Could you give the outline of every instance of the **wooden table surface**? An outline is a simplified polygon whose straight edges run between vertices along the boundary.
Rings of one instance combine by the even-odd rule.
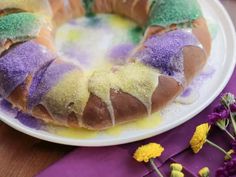
[[[0,121],[0,177],[31,177],[47,167],[51,164],[56,161],[75,148],[76,147],[66,146],[60,145],[47,142],[34,138],[19,132],[13,129]],[[228,11],[236,25],[236,0],[222,0],[222,2]]]

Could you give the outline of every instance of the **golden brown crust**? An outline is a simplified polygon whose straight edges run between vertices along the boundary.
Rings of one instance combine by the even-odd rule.
[[[143,26],[144,26],[148,18],[148,10],[149,10],[147,6],[148,2],[148,0],[137,1],[133,0],[126,0],[124,4],[124,1],[122,0],[95,0],[93,7],[94,12],[97,13],[112,13],[119,14],[119,15],[127,17],[135,21],[138,25]]]
[[[56,26],[58,26],[64,23],[70,19],[75,17],[79,17],[84,15],[85,13],[84,8],[83,10],[83,5],[81,0],[69,0],[69,5],[68,9],[64,8],[64,0],[49,0],[53,11],[53,22],[54,22]]]
[[[73,113],[64,118],[69,122],[65,125],[64,123],[56,121],[52,118],[44,106],[39,105],[34,108],[32,115],[47,122],[55,124],[73,127],[83,127],[95,130],[99,130],[108,128],[112,126],[111,118],[106,104],[101,99],[96,96],[91,94],[84,110],[82,118],[79,122],[77,118]],[[184,61],[184,71],[186,82],[188,85],[196,75],[204,66],[210,53],[211,45],[211,38],[204,18],[200,18],[193,22],[194,25],[193,32],[203,46],[205,54],[201,48],[192,46],[188,46],[183,49]],[[117,124],[128,122],[137,119],[147,114],[146,107],[136,98],[126,93],[119,91],[111,90],[110,96]],[[147,19],[148,14],[143,7],[146,7],[147,0],[139,1],[133,6],[133,0],[127,0],[127,3],[122,3],[122,0],[96,0],[93,8],[95,12],[103,12],[110,13],[112,12],[127,16],[138,23],[143,25]],[[158,111],[176,98],[183,90],[183,86],[178,83],[175,79],[165,76],[160,76],[158,79],[159,83],[152,97],[152,111]],[[28,88],[31,82],[30,75],[25,83],[17,88],[10,96],[8,99],[13,105],[27,112],[26,105],[28,92]],[[68,15],[64,20],[58,19],[58,16],[62,17],[65,13],[65,9],[62,8],[62,1],[57,1],[51,0],[54,13],[54,19],[58,24],[59,21],[68,20]],[[155,34],[163,33],[167,30],[172,30],[176,29],[176,25],[172,25],[170,29],[166,29],[157,26],[148,28],[147,30],[146,37]],[[44,29],[41,29],[40,36],[37,40],[39,43],[45,45],[53,51],[54,49],[53,44],[48,41],[43,40],[42,36],[50,36],[50,32]],[[80,6],[76,6],[77,11],[73,15],[77,16],[85,12],[81,10]],[[70,0],[71,6],[76,5],[77,0]]]
[[[147,110],[145,106],[136,98],[124,92],[111,90],[111,99],[116,119],[116,124],[119,124],[128,122],[133,121],[142,117],[147,116]],[[84,127],[91,129],[104,129],[108,128],[112,126],[112,124],[109,112],[105,103],[104,104],[98,96],[91,95],[86,107],[83,115],[83,119]],[[159,110],[172,101],[182,91],[183,87],[177,83],[175,79],[164,76],[159,76],[159,84],[152,97],[152,111],[154,112]]]
[[[13,14],[11,13],[16,13],[25,12],[23,10],[15,8],[8,8],[10,9],[6,9],[0,10],[0,17],[6,15]]]
[[[82,119],[83,125],[81,126],[91,129],[102,129],[112,126],[111,121],[110,115],[107,109],[107,107],[105,103],[101,101],[101,99],[96,96],[91,94],[87,104],[84,110]]]
[[[190,47],[185,47],[183,52],[184,56],[184,71],[185,75],[186,85],[189,85],[194,77],[200,72],[205,65],[206,62],[208,57],[206,55],[201,48],[194,47],[192,46],[188,46]]]
[[[204,49],[208,58],[209,54],[210,56],[211,48],[211,36],[207,26],[206,21],[203,17],[202,17],[194,21],[193,22],[193,33],[198,39],[203,46]]]
[[[93,11],[96,13],[112,13],[113,11],[112,4],[111,0],[96,0],[94,3],[93,7]]]
[[[71,17],[71,14],[66,14],[66,9],[65,11],[63,0],[59,0],[55,1],[56,0],[50,0],[51,8],[52,6],[53,16],[52,21],[57,25],[61,24],[67,20]]]
[[[113,6],[113,12],[120,15],[127,17],[135,21],[140,25],[144,25],[146,21],[145,20],[142,24],[142,20],[141,22],[140,19],[134,18],[134,14],[136,14],[136,12],[132,9],[134,8],[133,5],[134,1],[132,0],[126,0],[125,3],[122,1],[116,1],[118,0],[114,1]],[[143,10],[139,12],[141,17],[143,18],[148,16],[143,11]],[[144,9],[143,7],[142,9]]]
[[[53,43],[53,39],[52,32],[48,27],[42,27],[38,36],[36,39],[36,43],[37,42],[42,45],[46,47],[53,52],[57,51],[56,50],[55,47]]]
[[[170,103],[182,92],[183,88],[175,79],[168,77],[164,76],[160,76],[159,81],[159,83],[157,88],[153,94],[152,101],[152,111],[155,112],[159,110],[165,106]]]
[[[70,5],[71,9],[70,13],[72,13],[72,18],[74,18],[84,16],[85,13],[85,9],[84,11],[82,0],[69,0]]]

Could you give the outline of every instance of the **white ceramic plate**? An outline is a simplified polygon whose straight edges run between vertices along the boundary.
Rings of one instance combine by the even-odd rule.
[[[163,110],[161,116],[155,115],[151,118],[143,121],[116,127],[110,130],[102,132],[91,132],[79,129],[71,129],[53,126],[44,126],[35,128],[31,128],[20,122],[16,119],[14,113],[5,110],[0,108],[0,114],[1,120],[10,126],[28,135],[48,141],[67,145],[86,146],[104,146],[121,144],[135,141],[147,138],[164,132],[174,128],[192,118],[210,104],[219,94],[223,89],[229,80],[233,72],[236,60],[235,54],[236,48],[236,44],[235,31],[232,23],[227,13],[218,0],[199,0],[206,18],[209,20],[213,33],[217,35],[213,41],[213,47],[212,54],[209,60],[209,62],[202,75],[194,81],[192,95],[192,99],[198,98],[191,104],[186,105],[174,103]],[[209,78],[202,79],[203,77],[207,76]]]

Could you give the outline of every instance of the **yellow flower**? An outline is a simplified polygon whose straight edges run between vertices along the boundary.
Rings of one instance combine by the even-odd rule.
[[[205,124],[202,124],[196,127],[196,129],[192,138],[190,141],[190,143],[191,147],[194,152],[194,153],[198,153],[202,148],[207,139],[207,135],[210,129],[210,127],[208,123],[203,123]]]
[[[184,177],[184,174],[182,172],[174,170],[172,170],[171,173],[170,177]]]
[[[170,166],[171,170],[180,171],[181,172],[183,168],[183,166],[181,164],[177,163],[172,163]]]
[[[150,143],[146,145],[144,145],[138,148],[135,152],[133,157],[139,162],[142,162],[143,161],[147,163],[150,159],[155,158],[161,156],[161,155],[164,150],[164,148],[159,144],[154,143]]]
[[[232,149],[228,151],[224,158],[224,160],[230,160],[231,158],[230,157],[234,152],[234,150]]]
[[[199,172],[199,176],[202,177],[209,177],[210,175],[210,171],[208,167],[206,167],[202,168]]]

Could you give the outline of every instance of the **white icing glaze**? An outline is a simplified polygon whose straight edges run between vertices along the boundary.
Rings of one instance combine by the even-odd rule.
[[[147,110],[148,114],[151,114],[152,102],[152,96],[158,84],[158,80],[159,72],[151,68],[140,63],[136,62],[137,63],[132,63],[122,66],[118,67],[115,71],[110,70],[106,70],[98,71],[94,72],[90,79],[88,88],[91,93],[99,97],[106,104],[110,114],[113,125],[115,124],[115,119],[113,107],[110,98],[110,90],[112,89],[116,90],[120,90],[125,93],[127,93],[134,97],[144,104]]]

